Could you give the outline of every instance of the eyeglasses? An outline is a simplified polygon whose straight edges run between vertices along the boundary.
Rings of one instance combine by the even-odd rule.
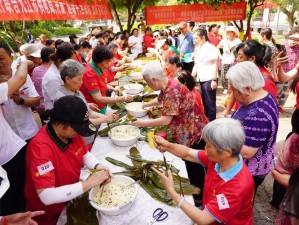
[[[292,212],[293,208],[292,206],[294,203],[290,197],[289,195],[288,195],[285,200],[283,204],[283,209],[285,214],[290,217],[294,217],[298,219],[299,219],[299,215],[298,215],[294,212]]]

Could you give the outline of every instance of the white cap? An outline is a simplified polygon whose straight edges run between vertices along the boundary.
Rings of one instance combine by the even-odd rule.
[[[156,44],[156,49],[159,49],[165,44],[166,40],[167,39],[160,39],[162,40],[158,40]]]
[[[40,49],[36,51],[29,55],[36,58],[40,58],[41,56],[41,50]]]
[[[237,28],[233,26],[227,26],[225,30],[227,33],[227,31],[231,31],[237,33],[238,33]]]

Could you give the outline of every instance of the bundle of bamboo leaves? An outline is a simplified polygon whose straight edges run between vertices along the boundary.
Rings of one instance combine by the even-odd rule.
[[[115,165],[126,169],[125,171],[114,173],[116,175],[123,175],[128,176],[140,183],[141,187],[150,194],[150,196],[159,201],[171,206],[174,206],[174,203],[164,188],[162,182],[157,174],[153,172],[152,167],[162,172],[166,172],[169,168],[173,174],[174,184],[176,191],[183,195],[199,194],[200,189],[190,184],[189,179],[181,177],[178,169],[166,162],[164,155],[163,154],[164,161],[149,161],[142,158],[139,151],[135,146],[130,149],[130,155],[126,156],[131,159],[133,166],[127,164],[112,158],[106,156],[106,160]]]

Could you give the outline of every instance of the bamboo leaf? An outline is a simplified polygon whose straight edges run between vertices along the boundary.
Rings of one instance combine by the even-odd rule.
[[[117,160],[110,157],[106,157],[105,159],[109,162],[113,164],[114,165],[128,169],[130,169],[133,167],[127,164]]]
[[[130,156],[137,158],[138,158],[142,159],[141,155],[139,151],[136,147],[132,147],[130,150]],[[141,168],[142,166],[142,162],[134,160],[135,159],[131,159],[132,162],[134,166],[139,167]]]
[[[170,198],[165,190],[159,188],[152,185],[147,182],[141,181],[140,184],[150,195],[150,196],[159,201],[168,205],[173,206],[175,205],[171,198]]]

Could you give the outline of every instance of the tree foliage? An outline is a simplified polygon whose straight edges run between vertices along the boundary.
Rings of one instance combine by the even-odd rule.
[[[250,27],[252,17],[255,9],[263,4],[265,0],[245,0],[247,3],[247,7],[248,11],[247,16],[247,29],[244,35],[244,40],[247,38],[251,30],[251,25]],[[244,0],[199,0],[178,0],[178,2],[183,3],[202,3],[207,4],[216,8],[214,9],[217,10],[217,9],[221,3],[230,4],[231,4],[235,2],[243,2]],[[243,21],[234,21],[234,23],[239,30],[240,32],[244,32]],[[295,1],[299,1],[297,0],[292,0]]]
[[[113,12],[116,20],[119,26],[121,31],[123,31],[122,21],[120,19],[119,12],[124,10],[127,11],[127,30],[130,32],[137,18],[136,14],[139,11],[144,7],[147,6],[151,6],[156,4],[159,0],[109,0],[110,5]]]
[[[286,13],[287,19],[288,17],[289,28],[292,29],[294,25],[295,17],[295,12],[298,11],[299,11],[299,1],[297,0],[272,0],[276,3],[280,5],[280,9],[285,15]]]

